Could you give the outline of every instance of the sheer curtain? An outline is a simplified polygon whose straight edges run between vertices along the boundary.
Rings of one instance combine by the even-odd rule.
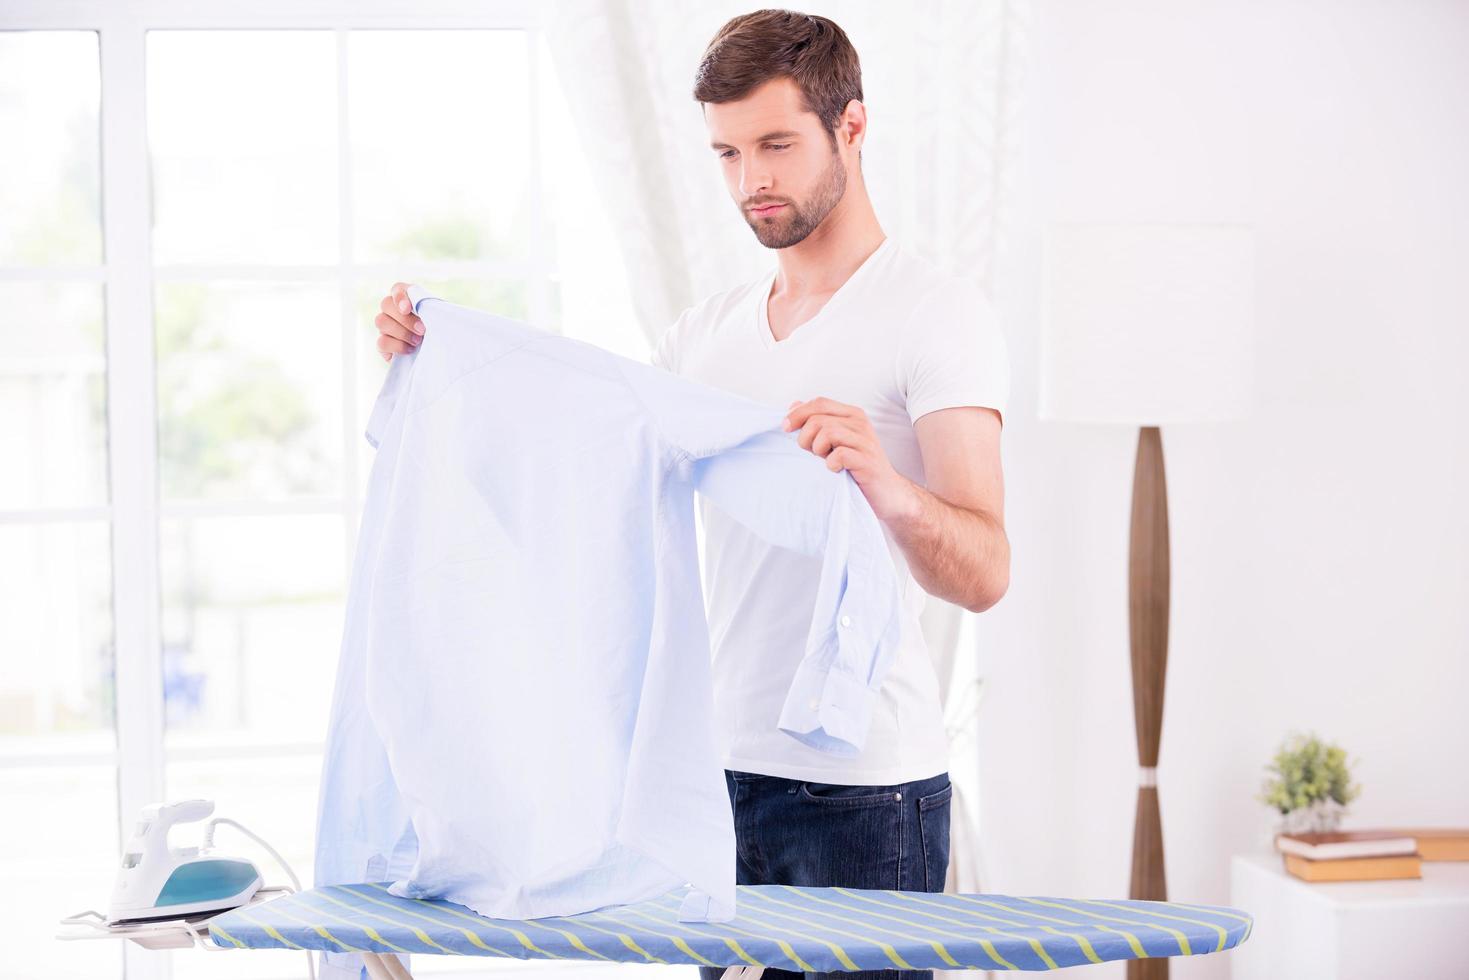
[[[709,39],[726,20],[755,7],[721,0],[692,4],[671,0],[558,0],[546,8],[546,38],[597,185],[613,223],[641,327],[652,344],[681,311],[699,298],[767,271],[775,258],[755,240],[724,188],[692,88],[694,71]],[[868,186],[885,232],[994,293],[993,269],[1004,235],[1015,148],[1029,2],[1021,0],[938,0],[915,6],[854,0],[801,5],[800,10],[830,17],[844,28],[861,56],[870,130],[862,155]],[[978,770],[972,737],[979,686],[974,617],[935,599],[924,612],[924,628],[945,689],[946,713],[955,752],[951,776],[956,787],[950,889],[981,891],[982,856],[976,819]]]

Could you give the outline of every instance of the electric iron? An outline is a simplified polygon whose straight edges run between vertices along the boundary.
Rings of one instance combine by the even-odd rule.
[[[214,854],[212,846],[213,821],[206,829],[204,847],[169,848],[168,835],[174,824],[200,821],[213,814],[214,802],[206,800],[191,800],[170,804],[153,804],[145,807],[125,849],[108,910],[108,924],[179,918],[207,912],[221,912],[248,904],[263,882],[257,867],[248,859]]]
[[[199,847],[169,848],[168,833],[175,824],[199,821],[214,813],[213,801],[198,799],[169,804],[157,803],[144,807],[125,849],[106,916],[92,909],[65,917],[56,938],[67,940],[126,939],[148,949],[160,950],[196,946],[210,952],[226,952],[207,937],[211,918],[229,910],[263,902],[302,889],[298,878],[279,852],[264,840],[235,820],[215,816],[205,825],[202,843]],[[228,824],[256,842],[278,862],[292,884],[265,886],[256,865],[247,859],[214,853],[213,836],[216,825]],[[308,949],[308,976],[315,979],[315,965]]]

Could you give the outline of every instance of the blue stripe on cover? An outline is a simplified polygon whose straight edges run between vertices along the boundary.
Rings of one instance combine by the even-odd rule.
[[[398,898],[387,893],[385,883],[319,887],[220,915],[207,923],[213,943],[226,948],[281,948],[584,960],[716,966],[751,965],[792,970],[835,971],[902,969],[1048,970],[1113,960],[1205,954],[1233,948],[1249,937],[1252,916],[1229,907],[1128,900],[1091,900],[988,894],[959,895],[901,891],[771,885],[737,885],[737,917],[722,923],[679,923],[677,914],[686,886],[652,900],[564,917],[491,920],[450,902]]]

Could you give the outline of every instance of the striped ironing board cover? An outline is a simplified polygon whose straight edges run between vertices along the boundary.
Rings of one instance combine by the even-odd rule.
[[[1230,949],[1246,940],[1253,924],[1249,913],[1228,907],[1131,900],[1094,900],[991,894],[960,895],[866,889],[764,885],[737,885],[736,918],[722,923],[679,923],[676,915],[687,885],[655,899],[571,916],[530,919],[490,919],[446,901],[406,899],[387,894],[386,883],[322,886],[223,914],[207,922],[213,944],[228,948],[281,948],[386,953],[488,956],[714,966],[753,966],[806,971],[921,969],[1050,970],[1104,961],[1208,954]]]

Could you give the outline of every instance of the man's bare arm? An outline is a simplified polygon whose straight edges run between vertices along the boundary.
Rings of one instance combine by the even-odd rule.
[[[1003,527],[1003,481],[1000,456],[1001,417],[994,409],[975,407],[944,408],[921,416],[914,426],[924,466],[926,489],[895,471],[862,408],[826,398],[794,403],[787,416],[786,428],[799,431],[798,444],[826,459],[829,469],[847,469],[861,488],[876,516],[887,525],[905,556],[916,581],[931,594],[978,612],[990,608],[1006,593],[1009,581],[1009,543]]]
[[[978,613],[990,608],[1004,596],[1009,586],[1010,548],[1003,521],[1003,479],[1000,452],[1001,419],[994,409],[962,406],[928,413],[917,420],[914,427],[924,465],[926,488],[910,482],[909,503],[885,520],[907,559],[915,579],[929,593]]]

